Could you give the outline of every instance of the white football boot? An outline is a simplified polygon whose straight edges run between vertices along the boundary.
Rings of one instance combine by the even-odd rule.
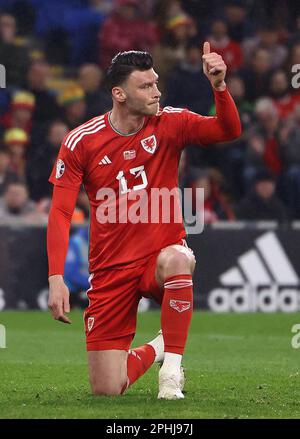
[[[180,368],[180,383],[179,381],[180,390],[183,392],[186,380],[185,371],[184,367],[182,365]]]
[[[174,400],[179,399],[183,399],[184,395],[182,392],[185,381],[184,372],[181,366],[178,372],[178,368],[172,368],[168,367],[168,368],[161,366],[159,373],[159,388],[158,399]]]
[[[184,388],[185,382],[185,376],[184,369],[181,365],[178,373],[178,368],[163,368],[164,352],[164,343],[163,339],[162,330],[160,330],[156,338],[150,342],[148,342],[154,349],[156,353],[155,362],[160,363],[159,380],[159,388],[158,399],[183,399],[184,397],[182,392]]]

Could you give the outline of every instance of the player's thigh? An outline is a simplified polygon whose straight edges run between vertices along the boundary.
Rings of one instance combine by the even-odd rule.
[[[123,350],[102,350],[100,351],[88,351],[88,363],[90,382],[93,395],[119,395],[126,384],[127,378],[127,351]]]
[[[92,281],[92,289],[88,292],[89,304],[84,314],[87,350],[92,351],[115,350],[128,350],[135,333],[136,328],[137,310],[138,304],[140,297],[137,292],[140,277],[138,269],[130,269],[126,270],[108,270],[98,273]]]

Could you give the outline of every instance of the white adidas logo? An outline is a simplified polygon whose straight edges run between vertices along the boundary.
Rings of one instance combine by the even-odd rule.
[[[108,157],[108,156],[105,155],[103,159],[97,164],[101,165],[105,165],[113,163],[111,161]]]
[[[300,309],[300,292],[297,288],[299,287],[299,278],[281,244],[274,232],[268,232],[255,240],[255,248],[250,250],[238,257],[237,266],[231,268],[218,277],[222,287],[215,289],[210,292],[208,300],[209,308],[214,311],[223,312],[232,311],[241,312],[258,311],[270,312],[279,311],[293,312]]]

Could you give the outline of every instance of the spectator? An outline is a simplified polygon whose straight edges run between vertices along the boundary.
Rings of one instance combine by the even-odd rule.
[[[286,65],[286,71],[291,73],[292,71],[292,67],[295,65],[300,64],[300,41],[296,43],[291,47],[289,56],[288,57]]]
[[[179,12],[174,15],[169,16],[165,25],[163,40],[153,49],[153,55],[157,72],[159,73],[160,79],[160,89],[164,90],[166,86],[166,81],[170,73],[180,62],[184,62],[186,59],[186,49],[191,38],[196,38],[197,32],[195,24],[191,17],[182,12]]]
[[[176,107],[187,107],[191,110],[200,114],[207,114],[213,98],[212,95],[211,90],[207,85],[207,80],[203,74],[202,69],[202,55],[200,49],[200,42],[196,39],[190,41],[187,46],[185,59],[179,63],[178,67],[174,69],[167,82],[166,96],[165,100],[167,104]]]
[[[0,197],[2,196],[6,188],[9,183],[14,182],[18,180],[18,178],[17,174],[10,169],[10,158],[8,150],[1,146],[0,151]]]
[[[86,119],[90,119],[94,117],[102,114],[106,112],[111,108],[112,104],[111,98],[107,91],[102,87],[103,83],[103,73],[101,69],[96,65],[92,64],[84,64],[79,70],[79,83],[85,93],[85,97],[87,110],[86,115]]]
[[[185,12],[186,0],[182,6],[180,0],[166,0],[162,1],[157,1],[153,8],[153,13],[155,20],[158,25],[160,33],[164,38],[164,34],[167,30],[166,28],[166,24],[169,18],[182,15],[183,14],[190,14]]]
[[[241,201],[236,210],[236,215],[238,219],[245,220],[274,220],[282,223],[288,220],[287,212],[283,204],[275,194],[276,185],[273,175],[268,171],[261,171],[258,172],[252,189],[248,195]]]
[[[57,104],[55,96],[52,94],[47,85],[50,78],[50,68],[46,61],[39,60],[35,61],[30,65],[27,76],[27,88],[35,97],[35,110],[33,116],[34,122],[41,124],[47,124],[60,116],[60,109]]]
[[[242,66],[243,62],[243,56],[241,48],[239,43],[231,39],[228,35],[228,31],[227,26],[224,20],[220,19],[217,19],[212,22],[210,35],[208,36],[208,40],[210,43],[212,52],[216,52],[221,55],[225,62],[227,66],[228,72],[233,72],[237,70]]]
[[[138,0],[117,0],[115,8],[104,23],[100,31],[99,38],[99,63],[102,68],[106,69],[114,55],[121,51],[132,50],[133,48],[137,50],[147,50],[151,51],[154,46],[158,41],[158,32],[155,25],[151,21],[143,20]]]
[[[284,70],[278,70],[273,72],[270,80],[270,91],[269,93],[272,98],[275,105],[278,111],[279,117],[283,119],[290,117],[294,114],[295,108],[296,105],[300,105],[300,93],[291,94],[289,80],[288,76]]]
[[[220,175],[218,172],[206,169],[194,171],[194,177],[191,184],[193,191],[193,215],[197,214],[196,210],[197,204],[196,200],[201,203],[204,202],[202,206],[204,213],[204,222],[207,224],[222,220],[233,220],[235,216],[225,196],[222,192],[220,186]],[[202,198],[202,194],[197,189],[204,189],[204,201]]]
[[[7,84],[11,87],[22,87],[24,84],[24,80],[29,62],[29,57],[27,49],[16,42],[17,29],[15,17],[13,15],[4,12],[0,14],[0,56],[1,64],[5,65],[7,78],[6,77]]]
[[[270,59],[270,65],[272,69],[276,69],[282,66],[286,60],[288,55],[288,50],[284,45],[279,42],[279,30],[276,25],[271,24],[267,25],[265,24],[260,29],[254,38],[245,41],[243,45],[245,56],[247,61],[251,59],[254,49],[257,49],[259,47],[265,49],[269,53]]]
[[[244,193],[243,171],[246,149],[245,131],[253,124],[253,114],[254,106],[245,99],[245,89],[243,80],[238,75],[234,74],[228,76],[227,82],[227,86],[237,106],[242,124],[243,129],[240,138],[233,142],[228,142],[224,148],[217,148],[216,153],[218,157],[218,168],[225,178],[231,193],[235,199],[239,199]],[[212,105],[209,115],[215,115],[216,113],[215,105]]]
[[[243,127],[243,132],[249,127],[252,121],[253,117],[254,105],[247,100],[245,94],[245,85],[243,80],[240,76],[236,74],[231,74],[233,75],[228,75],[227,81],[226,81],[228,89],[234,100],[239,112],[240,117]],[[216,115],[216,109],[214,103],[209,112],[210,115]]]
[[[32,200],[29,199],[28,192],[26,185],[22,182],[15,182],[11,183],[7,186],[2,198],[0,200],[0,220],[11,221],[21,219],[27,221],[31,223],[34,222],[41,223],[46,221],[46,216],[41,214],[37,212],[35,204]]]
[[[33,94],[25,91],[18,91],[13,95],[9,111],[0,119],[0,122],[3,128],[18,128],[23,130],[30,134],[32,127],[32,119],[35,106],[35,98]]]
[[[67,125],[70,130],[71,130],[80,125],[86,121],[86,113],[87,109],[85,99],[85,94],[83,89],[79,85],[74,84],[74,85],[67,86],[60,96],[58,100],[63,109],[64,121]]]
[[[284,123],[279,129],[280,154],[283,164],[283,171],[279,183],[279,192],[281,197],[288,209],[290,214],[290,217],[294,219],[300,219],[300,107],[297,106],[293,114],[293,118]]]
[[[266,50],[262,48],[257,48],[253,53],[249,66],[241,68],[240,74],[245,84],[246,94],[246,99],[251,102],[254,101],[260,97],[264,96],[269,85],[270,74],[271,68],[271,58],[270,53]]]
[[[25,179],[26,154],[26,148],[28,144],[29,140],[27,133],[23,130],[19,128],[12,128],[5,131],[4,136],[4,142],[8,149],[10,157],[10,165],[12,169],[17,175],[21,179]]]
[[[67,134],[69,130],[66,124],[60,120],[57,120],[50,123],[45,141],[37,144],[33,143],[28,148],[26,171],[27,182],[31,199],[38,201],[44,198],[50,197],[52,192],[52,188],[48,181],[51,172],[55,162],[59,149],[64,138]]]
[[[257,172],[257,169],[265,167],[273,174],[277,176],[282,172],[283,165],[280,153],[279,132],[279,117],[278,112],[273,102],[270,98],[263,98],[258,100],[255,107],[255,114],[257,121],[255,125],[249,129],[247,134],[248,140],[245,168],[244,172],[246,184],[246,188],[250,187]]]
[[[255,31],[255,23],[247,17],[247,10],[246,6],[242,1],[232,0],[226,3],[225,10],[225,16],[227,24],[228,30],[228,34],[231,39],[239,43],[244,42],[242,41],[253,36]]]

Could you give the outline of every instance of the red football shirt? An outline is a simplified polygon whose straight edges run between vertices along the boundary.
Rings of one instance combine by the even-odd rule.
[[[205,117],[186,110],[169,107],[163,108],[157,115],[145,118],[143,126],[138,132],[128,135],[123,135],[115,131],[109,121],[109,113],[95,118],[70,132],[63,141],[56,164],[49,179],[54,185],[78,190],[83,182],[90,202],[90,272],[105,268],[141,264],[146,256],[178,241],[186,235],[182,221],[174,222],[174,206],[171,202],[170,221],[166,222],[159,221],[151,223],[151,188],[165,188],[171,190],[178,187],[178,165],[182,149],[189,144],[199,143],[205,145],[214,141],[228,140],[240,134],[240,125],[238,113],[231,97],[227,90],[223,92],[216,92],[217,117]],[[130,209],[138,215],[143,211],[140,222],[132,222],[125,218]],[[115,194],[116,207],[114,216],[113,198],[103,197],[107,188]],[[103,215],[108,212],[112,213],[113,222],[103,223]],[[134,197],[128,201],[124,219],[124,199],[129,195]],[[140,209],[136,208],[140,193],[142,197]],[[180,208],[178,194],[173,204]],[[120,209],[122,212],[120,221]],[[142,198],[146,195],[148,199]]]

